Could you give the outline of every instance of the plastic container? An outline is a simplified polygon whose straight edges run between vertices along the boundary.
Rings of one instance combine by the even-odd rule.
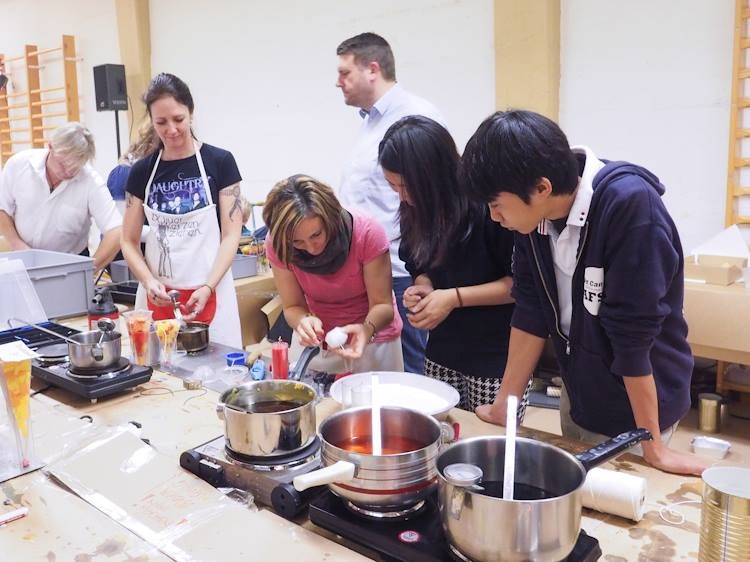
[[[48,318],[26,270],[25,264],[19,259],[8,260],[3,258],[9,254],[0,254],[0,331],[10,328],[9,320],[16,318],[35,323],[46,322]],[[16,322],[12,325],[17,328],[20,323]]]
[[[138,281],[125,281],[120,283],[115,284],[110,287],[110,292],[115,303],[135,305],[137,289],[139,284]]]
[[[58,252],[33,249],[6,253],[2,256],[23,261],[29,276],[45,311],[47,318],[54,318],[77,315],[86,313],[94,294],[93,270],[94,272],[93,258]]]
[[[231,267],[232,274],[234,279],[240,279],[257,275],[257,255],[250,255],[236,254]]]
[[[731,448],[731,443],[725,440],[706,436],[695,436],[691,442],[691,447],[693,452],[699,455],[707,457],[714,458],[719,460],[724,458]]]
[[[225,353],[226,365],[229,367],[238,366],[245,366],[245,359],[246,357],[245,352],[231,352],[226,354]]]
[[[110,262],[110,277],[113,283],[118,283],[136,280],[136,278],[130,270],[125,260],[119,260]]]

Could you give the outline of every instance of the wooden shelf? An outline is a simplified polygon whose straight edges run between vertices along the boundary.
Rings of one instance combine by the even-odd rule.
[[[75,40],[73,36],[63,34],[60,46],[40,50],[36,45],[24,45],[24,55],[7,57],[0,53],[0,69],[9,71],[8,65],[16,63],[20,66],[25,66],[26,83],[23,91],[7,93],[7,86],[0,91],[0,123],[9,123],[13,121],[26,121],[29,127],[0,127],[0,144],[4,146],[23,145],[30,144],[32,148],[41,148],[45,146],[46,140],[44,132],[56,128],[65,122],[79,121],[80,117],[79,108]],[[48,87],[42,85],[43,77],[39,71],[46,66],[40,63],[40,56],[62,52],[62,58],[64,82],[62,86]],[[21,140],[12,134],[21,131],[31,131],[31,138]],[[42,95],[50,92],[64,92],[64,97],[47,98],[43,99]],[[1,166],[13,151],[2,151],[0,155]],[[9,104],[8,99],[25,97],[27,102]],[[11,110],[26,109],[26,115],[10,114]],[[46,111],[47,106],[52,106],[58,111]],[[65,111],[59,111],[60,106],[64,106]],[[22,76],[22,72],[16,72],[16,76]]]
[[[745,385],[737,383],[729,382],[724,382],[721,390],[730,391],[735,391],[743,393],[750,393],[750,385]]]

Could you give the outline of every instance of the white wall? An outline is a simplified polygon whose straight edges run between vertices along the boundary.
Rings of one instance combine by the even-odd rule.
[[[665,202],[678,226],[685,252],[723,228],[726,188],[734,6],[734,0],[692,0],[656,2],[652,0],[563,0],[561,24],[561,125],[572,143],[587,144],[602,158],[628,160],[644,165],[653,171],[667,188]]]
[[[336,87],[336,45],[345,38],[368,29],[383,34],[394,47],[399,81],[407,88],[435,102],[445,114],[460,150],[483,117],[494,109],[493,1],[489,0],[384,0],[380,2],[321,0],[213,0],[209,9],[203,0],[151,0],[152,71],[170,71],[186,79],[195,96],[197,131],[204,139],[234,152],[244,178],[244,191],[253,199],[261,199],[276,180],[302,170],[336,185],[360,120],[354,109],[344,105]],[[678,225],[686,251],[722,228],[725,197],[734,2],[730,0],[687,0],[677,3],[646,0],[562,0],[561,83],[561,124],[572,142],[589,144],[601,157],[631,160],[651,168],[667,187],[666,202]],[[94,111],[92,65],[120,61],[114,0],[0,0],[3,23],[0,52],[19,55],[25,42],[34,42],[43,48],[58,44],[62,32],[75,35],[82,62],[78,64],[82,119],[95,133],[98,147],[97,168],[104,174],[115,164],[113,113]],[[136,104],[140,93],[129,92]]]
[[[96,112],[93,81],[93,65],[121,62],[119,49],[114,1],[88,0],[63,1],[55,0],[0,0],[0,51],[8,57],[24,54],[24,44],[35,44],[40,49],[62,46],[62,34],[73,35],[76,41],[77,54],[84,59],[77,64],[81,120],[94,133],[97,150],[97,157],[93,165],[105,178],[109,171],[117,163],[114,112]],[[62,54],[58,52],[40,56],[40,76],[43,88],[63,85]],[[20,90],[26,90],[26,69],[22,61],[11,63],[11,77]],[[127,147],[127,115],[120,111],[121,135],[124,151]],[[45,108],[47,113],[64,111],[64,105],[50,105]],[[44,125],[59,125],[65,122],[65,118],[51,118]],[[46,93],[48,99],[61,97],[61,92]],[[9,103],[26,103],[26,98],[18,97]],[[26,149],[30,145],[16,145],[14,151]],[[28,138],[28,133],[18,133],[17,138]],[[24,121],[15,121],[14,126],[19,128]]]
[[[343,39],[364,31],[378,32],[390,42],[396,57],[397,77],[405,88],[432,101],[442,110],[461,150],[478,123],[494,109],[494,68],[492,0],[383,0],[378,2],[323,0],[214,0],[208,8],[204,0],[151,0],[152,72],[169,71],[183,78],[190,86],[196,104],[195,117],[197,132],[205,141],[233,151],[243,176],[243,191],[253,199],[262,199],[275,182],[293,173],[306,172],[337,186],[343,165],[360,122],[356,109],[344,105],[340,91],[335,88],[337,58],[334,50]]]

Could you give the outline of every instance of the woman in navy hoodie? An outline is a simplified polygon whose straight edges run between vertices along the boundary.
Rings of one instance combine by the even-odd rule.
[[[707,464],[702,458],[668,449],[667,444],[677,424],[689,409],[693,359],[686,339],[687,327],[683,314],[683,256],[678,232],[661,199],[664,189],[655,175],[631,163],[602,161],[588,147],[569,147],[566,136],[554,122],[534,112],[520,111],[497,112],[483,122],[468,143],[462,160],[462,179],[479,200],[488,204],[492,218],[515,233],[513,296],[516,300],[508,358],[502,384],[493,404],[477,408],[477,416],[492,423],[504,423],[506,396],[521,394],[540,356],[546,337],[552,337],[566,391],[560,404],[563,434],[593,443],[638,427],[649,429],[654,439],[643,444],[644,459],[657,468],[674,473],[700,474]]]

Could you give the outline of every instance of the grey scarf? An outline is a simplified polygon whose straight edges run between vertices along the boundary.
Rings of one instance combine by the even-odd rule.
[[[332,274],[339,270],[346,261],[349,255],[353,228],[353,216],[343,208],[339,229],[337,233],[329,239],[325,248],[321,254],[314,256],[303,250],[295,249],[290,261],[298,268],[308,273],[321,275]]]

